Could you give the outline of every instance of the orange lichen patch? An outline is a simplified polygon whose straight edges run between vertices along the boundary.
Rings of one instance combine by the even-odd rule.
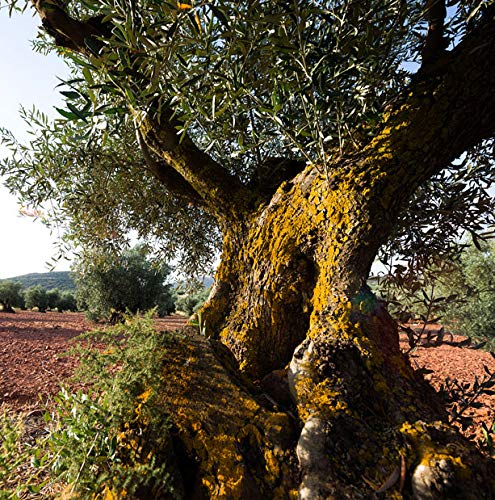
[[[125,490],[119,491],[118,495],[113,489],[110,489],[106,486],[100,498],[103,500],[117,500],[120,498],[124,498],[127,496]]]
[[[323,415],[327,418],[334,418],[342,413],[351,417],[352,413],[347,403],[340,392],[335,389],[334,381],[327,379],[317,383],[309,370],[307,375],[299,376],[295,381],[295,387],[298,397],[298,414],[302,421],[306,421],[310,416],[316,414]]]
[[[139,399],[141,403],[139,404],[144,404],[148,400],[152,393],[152,389],[153,388],[149,387],[141,394],[137,397],[138,401]]]

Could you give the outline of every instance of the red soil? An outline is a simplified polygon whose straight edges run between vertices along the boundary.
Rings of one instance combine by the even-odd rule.
[[[43,400],[58,393],[62,382],[66,381],[74,372],[78,362],[73,356],[62,356],[74,343],[70,341],[81,334],[99,326],[86,320],[82,313],[63,313],[51,312],[43,313],[22,311],[14,314],[0,312],[0,407],[3,403],[15,410],[27,410],[37,406]],[[186,319],[182,316],[175,315],[156,320],[157,327],[161,329],[174,330],[184,326]]]
[[[61,383],[71,376],[78,363],[74,357],[61,356],[71,345],[71,339],[98,326],[86,321],[82,313],[55,313],[20,312],[15,314],[0,313],[0,405],[16,410],[29,410],[37,407],[41,401],[58,393]],[[444,343],[434,347],[430,346],[419,347],[409,355],[413,366],[419,368],[424,367],[434,371],[428,378],[433,386],[438,389],[447,377],[464,382],[472,383],[476,375],[481,379],[485,373],[483,365],[487,366],[490,371],[495,372],[495,360],[489,353]],[[483,407],[479,409],[470,409],[468,413],[473,415],[475,424],[473,428],[467,430],[467,435],[477,430],[479,436],[480,424],[483,420],[489,428],[495,418],[495,396],[486,396],[480,397]],[[157,328],[172,330],[182,327],[185,323],[185,318],[180,316],[172,316],[157,320]],[[401,335],[401,346],[406,350],[407,346],[406,336]],[[463,339],[454,336],[454,343]]]
[[[488,352],[477,349],[458,346],[466,337],[445,335],[444,342],[437,345],[431,345],[419,346],[409,354],[412,366],[416,369],[423,367],[434,372],[424,376],[435,389],[439,389],[447,377],[455,379],[461,384],[468,383],[472,384],[477,376],[480,381],[487,375],[484,369],[485,365],[491,373],[495,373],[495,358]],[[482,395],[476,401],[482,405],[479,409],[469,408],[464,415],[473,417],[473,425],[466,429],[465,433],[468,437],[474,433],[478,439],[482,436],[481,423],[484,422],[489,429],[495,420],[495,395]],[[406,334],[401,334],[401,346],[406,352],[408,346]],[[435,325],[430,329],[438,331],[439,326]]]

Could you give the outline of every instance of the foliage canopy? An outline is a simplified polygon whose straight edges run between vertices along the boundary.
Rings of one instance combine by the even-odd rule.
[[[202,272],[214,261],[220,240],[217,222],[193,194],[166,183],[157,183],[155,177],[163,162],[135,136],[143,115],[152,111],[158,122],[172,120],[181,141],[189,138],[215,162],[248,187],[270,191],[280,182],[277,158],[293,159],[298,166],[313,162],[325,170],[339,156],[357,153],[374,133],[388,107],[402,99],[404,89],[415,77],[429,14],[423,1],[376,0],[348,1],[242,2],[227,0],[199,3],[149,2],[109,2],[105,0],[87,0],[69,3],[69,14],[98,30],[74,51],[74,46],[60,34],[54,38],[58,50],[73,68],[74,76],[62,89],[67,108],[60,109],[61,118],[52,123],[35,110],[22,112],[36,132],[29,144],[21,144],[6,130],[1,131],[3,140],[13,154],[0,165],[0,173],[6,176],[8,186],[30,204],[46,207],[46,223],[65,227],[65,245],[102,246],[115,249],[126,242],[130,229],[156,243],[165,259],[180,255],[183,269]],[[478,146],[418,190],[388,245],[382,247],[382,260],[399,253],[420,268],[433,255],[450,253],[461,231],[482,234],[487,224],[493,224],[493,200],[486,188],[494,181],[491,166],[492,141]],[[461,1],[449,9],[444,29],[445,44],[453,47],[477,24],[490,2]],[[53,31],[46,23],[46,34],[36,42],[38,50],[53,50]],[[12,8],[26,8],[20,0],[2,2]]]
[[[39,285],[38,285],[27,288],[24,294],[25,300],[25,304],[26,308],[31,309],[37,307],[40,312],[45,312],[49,306],[48,297],[47,291]]]

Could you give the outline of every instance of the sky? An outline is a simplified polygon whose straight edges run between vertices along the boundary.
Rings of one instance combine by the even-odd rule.
[[[62,78],[68,74],[65,64],[54,55],[45,56],[34,52],[31,48],[31,41],[36,38],[38,19],[29,12],[9,18],[5,9],[0,9],[0,67],[1,75],[0,82],[0,126],[10,129],[18,138],[25,138],[27,126],[19,116],[20,104],[29,109],[34,105],[48,115],[55,118],[57,113],[53,106],[61,105],[61,97],[56,86],[60,83],[57,76]],[[47,265],[56,254],[54,244],[57,238],[39,221],[19,214],[20,205],[15,196],[11,196],[0,180],[0,211],[1,215],[0,250],[0,279],[35,272],[45,272],[49,270]],[[57,265],[55,271],[69,270],[70,263],[64,260]],[[0,149],[0,155],[6,155],[5,150]]]

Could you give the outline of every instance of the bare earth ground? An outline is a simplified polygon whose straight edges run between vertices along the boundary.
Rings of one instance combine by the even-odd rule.
[[[495,358],[488,352],[477,349],[452,345],[464,341],[467,337],[447,335],[445,339],[447,342],[436,345],[419,346],[409,354],[413,368],[425,368],[434,372],[425,376],[425,377],[435,389],[439,389],[447,377],[457,380],[460,384],[467,383],[473,384],[476,376],[480,380],[487,375],[483,367],[486,366],[491,373],[495,372]],[[480,409],[470,408],[465,412],[466,416],[473,417],[473,425],[464,432],[467,436],[475,434],[477,439],[482,437],[481,425],[483,421],[489,429],[495,420],[495,395],[482,395],[477,401],[483,404]],[[408,350],[407,336],[401,333],[401,346],[404,350]],[[432,330],[438,330],[438,326],[433,326]]]
[[[87,321],[82,313],[66,313],[62,314],[54,312],[42,313],[24,311],[14,314],[0,313],[0,408],[29,411],[39,408],[42,401],[58,393],[61,383],[71,376],[77,364],[77,360],[73,357],[60,356],[72,345],[71,339],[98,326]],[[417,368],[425,367],[435,372],[427,376],[433,386],[438,389],[447,376],[462,382],[472,383],[476,375],[481,378],[485,375],[484,364],[491,372],[495,372],[495,359],[486,352],[444,344],[436,346],[418,347],[411,355],[412,365]],[[482,408],[468,410],[468,414],[474,415],[474,428],[466,430],[468,435],[478,430],[483,420],[489,428],[495,418],[495,396],[485,396],[479,399],[483,404]],[[181,316],[171,316],[157,321],[157,327],[164,330],[174,330],[185,325],[185,318]],[[401,347],[407,348],[406,335],[401,335]],[[454,343],[460,341],[463,337],[454,337]]]
[[[77,359],[62,355],[76,342],[70,341],[84,332],[103,327],[86,320],[83,313],[63,313],[51,312],[43,313],[27,311],[22,311],[14,314],[0,312],[0,407],[5,406],[10,409],[27,411],[37,408],[43,400],[58,393],[60,389],[60,385],[72,375],[77,365]],[[173,330],[183,327],[186,321],[183,316],[175,315],[156,320],[157,327],[163,330]]]

